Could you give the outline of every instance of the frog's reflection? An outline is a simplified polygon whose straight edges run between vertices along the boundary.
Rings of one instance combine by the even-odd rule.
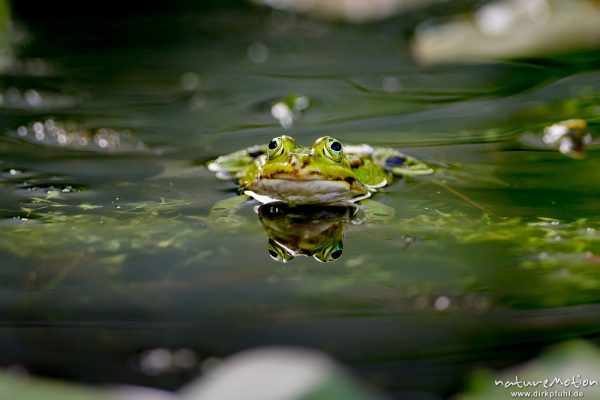
[[[354,204],[314,205],[300,205],[294,206],[281,202],[274,202],[261,205],[258,209],[259,218],[268,236],[268,253],[275,261],[286,262],[293,260],[298,255],[311,256],[321,262],[328,262],[335,261],[341,257],[343,252],[343,238],[345,225],[357,214],[357,208]]]

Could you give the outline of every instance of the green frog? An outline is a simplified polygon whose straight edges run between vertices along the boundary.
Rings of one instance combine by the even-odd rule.
[[[220,157],[208,164],[208,168],[216,173],[219,178],[237,180],[243,193],[262,203],[280,201],[290,204],[326,204],[342,202],[355,202],[369,198],[381,188],[391,184],[394,176],[424,175],[433,173],[433,169],[427,164],[391,148],[376,148],[366,145],[343,146],[337,139],[327,136],[319,138],[309,147],[301,147],[292,137],[284,135],[272,139],[266,146],[255,146]]]
[[[214,171],[220,179],[234,180],[239,186],[242,195],[220,201],[211,208],[210,220],[218,227],[235,226],[242,223],[236,216],[237,210],[251,198],[263,204],[255,209],[267,234],[269,256],[278,261],[287,262],[299,255],[311,256],[321,262],[335,261],[341,257],[344,227],[349,222],[356,224],[365,222],[386,223],[394,214],[394,209],[369,199],[377,191],[393,182],[394,176],[411,176],[433,174],[433,168],[415,158],[390,148],[379,148],[366,145],[343,145],[335,138],[328,136],[320,137],[309,147],[301,147],[292,137],[284,135],[272,139],[267,145],[253,146],[218,158],[208,164],[209,170]]]

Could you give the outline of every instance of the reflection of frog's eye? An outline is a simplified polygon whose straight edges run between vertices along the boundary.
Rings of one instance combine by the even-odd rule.
[[[294,258],[293,254],[290,254],[286,249],[281,246],[276,242],[269,237],[268,244],[268,252],[271,258],[276,261],[281,262],[287,262],[293,260]]]
[[[282,154],[283,150],[283,141],[281,137],[276,137],[269,142],[268,147],[268,157],[271,159],[275,158]]]
[[[335,161],[340,161],[343,156],[342,146],[340,142],[333,138],[328,138],[324,150],[324,154],[329,158]]]
[[[341,257],[343,252],[343,245],[341,240],[333,245],[325,248],[321,252],[314,254],[314,258],[321,262],[328,262],[335,261]]]

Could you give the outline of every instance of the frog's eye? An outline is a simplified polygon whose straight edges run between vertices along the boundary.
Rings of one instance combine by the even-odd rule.
[[[270,160],[279,156],[283,153],[283,142],[282,137],[276,137],[271,140],[268,145],[268,156]]]
[[[317,260],[321,262],[328,262],[335,261],[341,257],[343,252],[343,243],[340,241],[330,246],[326,247],[320,252],[312,256]]]
[[[333,138],[327,138],[324,148],[324,154],[329,158],[335,161],[341,161],[343,154],[343,149],[341,143],[337,140]]]
[[[268,252],[271,258],[276,261],[285,263],[294,259],[294,255],[288,252],[284,247],[280,245],[275,241],[269,238],[268,243]]]

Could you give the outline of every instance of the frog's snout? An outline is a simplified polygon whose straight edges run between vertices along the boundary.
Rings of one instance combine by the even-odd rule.
[[[310,156],[308,155],[292,155],[290,159],[290,164],[296,171],[300,171],[301,170],[310,164]]]
[[[290,165],[294,167],[297,167],[299,163],[299,160],[297,156],[293,155],[290,158]]]

